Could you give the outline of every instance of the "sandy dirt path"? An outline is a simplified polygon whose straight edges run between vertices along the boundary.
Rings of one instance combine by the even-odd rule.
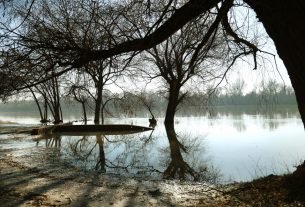
[[[129,207],[138,206],[247,206],[242,204],[238,200],[234,200],[229,196],[224,194],[214,186],[203,183],[196,183],[160,180],[156,181],[150,180],[138,180],[130,178],[125,178],[103,174],[83,172],[70,168],[46,169],[46,170],[28,167],[17,161],[11,155],[11,153],[5,154],[1,153],[0,162],[0,206],[99,206],[113,206],[117,207],[122,206]]]

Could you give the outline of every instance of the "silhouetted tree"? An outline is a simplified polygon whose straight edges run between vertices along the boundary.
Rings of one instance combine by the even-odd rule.
[[[129,2],[131,6],[126,8],[126,10],[122,10],[126,5],[120,4],[112,5],[105,2],[97,2],[81,6],[77,3],[73,3],[73,7],[69,4],[64,4],[63,11],[67,11],[66,15],[61,15],[65,18],[58,18],[56,27],[46,24],[46,14],[53,18],[57,15],[48,15],[54,12],[47,7],[50,5],[42,5],[47,10],[44,11],[44,20],[39,18],[41,7],[35,5],[31,7],[27,6],[18,10],[21,19],[26,20],[24,25],[28,25],[31,21],[35,28],[31,34],[36,33],[41,35],[36,40],[33,35],[26,35],[30,50],[49,49],[60,65],[73,65],[69,69],[58,71],[57,75],[76,67],[80,67],[92,60],[103,59],[116,55],[132,51],[148,49],[160,43],[177,31],[191,20],[207,12],[211,9],[216,8],[221,1],[217,0],[210,1],[206,0],[191,0],[187,2],[176,3],[178,1],[170,1],[154,13],[151,5],[158,1],[133,1]],[[256,12],[257,16],[262,22],[267,32],[274,41],[279,54],[286,66],[296,93],[299,108],[302,119],[305,124],[305,98],[303,91],[305,73],[303,69],[305,62],[301,56],[295,56],[293,52],[289,52],[291,48],[298,49],[297,54],[304,54],[305,42],[302,37],[304,30],[301,26],[305,18],[304,14],[300,9],[303,3],[297,1],[289,2],[270,0],[263,1],[243,0]],[[67,29],[71,33],[76,30],[75,24],[76,19],[81,20],[88,14],[92,13],[93,8],[100,8],[101,10],[93,10],[102,15],[104,9],[105,16],[118,19],[112,26],[118,28],[114,31],[121,31],[116,34],[108,33],[116,43],[97,49],[88,48],[80,42],[79,44],[66,38],[66,32],[61,32],[63,28]],[[131,11],[137,14],[146,14],[146,17],[138,18],[141,20],[149,19],[150,24],[135,24],[125,14]],[[119,19],[127,22],[129,26],[124,28],[117,27]],[[232,0],[223,1],[223,3],[234,9],[234,5]],[[6,84],[7,89],[11,90],[19,86],[18,84]],[[218,12],[218,18],[226,18],[226,13]],[[146,33],[139,29],[143,25],[149,28]],[[90,25],[93,21],[84,21],[83,25]],[[129,34],[135,35],[119,35],[125,33],[128,27]],[[25,37],[25,35],[20,35],[14,30],[16,33],[15,37]],[[84,11],[80,17],[79,12],[71,12],[79,10]],[[137,10],[129,10],[133,6],[137,6]],[[1,28],[6,31],[10,31],[7,27]],[[244,1],[240,1],[237,5],[241,5]],[[290,33],[292,27],[296,30]],[[271,13],[273,14],[273,18],[269,18]],[[69,24],[65,24],[65,22],[73,22]],[[15,42],[16,38],[9,42]],[[71,14],[77,14],[75,17]],[[105,34],[110,31],[106,30]],[[82,28],[89,28],[85,26]],[[240,43],[244,42],[239,40]]]

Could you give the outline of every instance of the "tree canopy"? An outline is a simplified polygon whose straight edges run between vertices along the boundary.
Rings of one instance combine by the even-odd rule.
[[[136,51],[143,51],[161,43],[195,18],[201,18],[203,14],[214,14],[214,23],[205,34],[206,39],[212,39],[210,33],[219,30],[223,26],[236,44],[247,46],[249,50],[244,54],[254,54],[254,65],[256,65],[255,54],[260,50],[249,41],[238,34],[238,28],[234,28],[234,22],[230,21],[230,14],[235,8],[243,6],[252,8],[274,42],[279,55],[283,60],[286,67],[296,94],[298,105],[303,122],[305,123],[305,98],[304,94],[305,78],[305,62],[304,58],[305,52],[305,40],[303,36],[305,28],[301,26],[304,22],[305,16],[303,10],[305,2],[297,0],[290,1],[262,0],[223,0],[197,0],[181,1],[175,0],[161,1],[157,0],[127,1],[108,1],[104,0],[96,1],[42,1],[36,0],[21,2],[10,0],[1,2],[6,18],[1,19],[1,69],[0,73],[1,81],[1,94],[8,94],[12,91],[25,87],[24,83],[35,84],[45,81],[53,76],[57,76],[75,68],[79,68],[92,61],[105,59],[121,54],[127,54]],[[88,38],[93,34],[99,37],[92,48],[92,39]],[[50,72],[55,65],[57,69],[56,72]],[[42,70],[44,75],[37,76]]]

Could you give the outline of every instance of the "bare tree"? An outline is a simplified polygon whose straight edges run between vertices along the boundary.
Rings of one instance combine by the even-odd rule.
[[[111,58],[112,59],[102,61],[98,61],[90,63],[84,68],[85,72],[88,73],[92,80],[94,84],[95,90],[95,94],[93,94],[89,91],[88,91],[93,99],[94,99],[95,104],[94,111],[94,123],[99,125],[100,121],[100,116],[102,119],[102,125],[104,122],[104,113],[106,105],[115,97],[107,97],[105,93],[106,89],[107,86],[115,83],[118,78],[122,73],[124,71],[124,67],[119,69],[119,65]]]
[[[183,86],[192,81],[196,82],[197,85],[199,82],[207,84],[210,81],[220,78],[222,74],[221,70],[216,71],[215,69],[221,62],[220,60],[227,58],[221,53],[217,51],[222,47],[225,47],[224,40],[221,36],[216,35],[215,31],[210,29],[210,27],[214,27],[219,24],[219,20],[215,19],[213,23],[213,15],[209,14],[199,20],[191,22],[175,34],[170,37],[163,43],[148,51],[147,61],[155,66],[156,70],[152,69],[148,70],[143,70],[151,80],[152,79],[161,77],[166,84],[168,95],[168,103],[165,118],[165,124],[173,124],[175,113],[179,104],[184,99],[187,94],[187,90],[183,90]],[[210,30],[205,34],[199,32],[206,29]]]
[[[268,80],[267,82],[263,81],[262,82],[260,85],[259,94],[258,99],[259,97],[259,105],[261,106],[265,106],[268,110],[268,108],[272,109],[277,105],[278,101],[278,95],[280,91],[280,87],[278,83],[274,80]]]
[[[151,116],[150,120],[149,118],[149,124],[150,122],[149,126],[154,128],[157,124],[157,121],[154,115],[152,110],[154,109],[152,109],[154,102],[154,100],[150,100],[142,93],[139,98],[140,100],[147,109],[149,112]]]
[[[61,66],[73,66],[68,68],[63,68],[55,74],[59,75],[73,68],[82,66],[93,60],[104,59],[116,55],[132,51],[148,49],[160,43],[177,31],[187,23],[193,19],[201,15],[218,6],[219,0],[209,1],[190,0],[186,2],[169,1],[155,13],[152,5],[157,4],[159,1],[131,1],[130,8],[123,4],[113,4],[101,1],[89,3],[82,5],[83,1],[74,3],[72,8],[71,3],[67,2],[57,7],[62,11],[66,11],[65,15],[59,15],[50,8],[50,4],[38,1],[34,6],[18,9],[21,19],[27,19],[23,25],[27,25],[31,24],[35,26],[29,35],[22,35],[17,31],[14,36],[26,40],[28,46],[23,50],[37,53],[41,48],[51,50],[53,56]],[[227,0],[222,3],[232,9],[241,5],[245,2],[249,4],[255,11],[263,23],[270,36],[275,40],[278,51],[288,69],[295,90],[302,119],[305,112],[302,82],[304,82],[302,72],[303,59],[290,57],[289,48],[295,46],[294,48],[305,48],[299,46],[303,44],[295,40],[300,38],[304,32],[299,26],[304,18],[301,12],[294,12],[295,8],[300,8],[298,3],[291,3],[283,2],[274,7],[274,0],[269,0],[265,3],[250,0],[240,1],[234,4],[232,0]],[[109,21],[96,22],[101,25],[108,25],[100,34],[105,34],[112,38],[107,38],[101,35],[102,39],[108,41],[111,39],[112,44],[106,44],[109,46],[98,48],[89,48],[82,42],[77,42],[67,34],[86,34],[86,32],[77,33],[76,22],[82,22],[84,31],[93,23],[92,18],[87,19],[94,14],[100,14],[105,13]],[[135,13],[139,16],[141,12],[144,17],[138,18],[142,21],[132,24],[134,19],[130,19],[130,12]],[[214,11],[220,19],[226,19],[227,12],[220,12],[221,10]],[[270,20],[266,14],[273,13],[272,7],[277,13],[277,18]],[[289,29],[282,29],[283,27],[290,28],[293,24],[297,31],[292,34],[288,33]],[[19,86],[17,84],[6,84],[7,89],[11,90]],[[246,43],[242,39],[236,38],[235,42],[239,44]],[[112,33],[107,30],[109,24],[116,32]],[[120,27],[121,22],[129,23],[127,27]],[[287,19],[284,14],[290,12],[290,18]],[[258,51],[252,46],[252,51],[255,55]],[[229,34],[235,36],[225,24]],[[46,24],[55,19],[55,24]],[[43,11],[44,18],[38,18]],[[140,26],[145,26],[149,28],[144,30]],[[82,11],[82,15],[74,11]],[[9,42],[17,42],[14,39]],[[302,55],[302,49],[298,52]],[[40,35],[35,37],[35,33]],[[85,16],[87,20],[83,20]],[[114,19],[118,21],[110,21]],[[24,34],[24,30],[20,30]],[[132,7],[137,9],[132,10]]]
[[[72,85],[69,90],[69,94],[67,95],[72,94],[74,99],[74,100],[80,103],[82,108],[83,115],[82,119],[85,124],[87,124],[88,119],[87,116],[87,111],[88,99],[88,95],[83,91],[85,91],[88,89],[79,85]]]
[[[36,91],[42,96],[52,115],[54,120],[53,121],[54,124],[58,124],[63,122],[63,115],[60,100],[61,100],[60,85],[58,78],[59,77],[53,77],[52,79],[39,85],[35,86]],[[45,113],[47,113],[47,107],[45,107]],[[43,120],[46,120],[46,115]]]
[[[226,18],[228,11],[241,4],[238,3],[246,3],[255,11],[258,18],[263,24],[268,34],[274,41],[278,54],[283,60],[291,80],[296,95],[298,106],[303,123],[305,127],[305,97],[304,93],[305,83],[305,61],[304,57],[305,51],[305,38],[303,38],[305,31],[305,27],[302,27],[305,20],[305,11],[304,13],[305,2],[297,0],[287,1],[265,0],[249,0],[239,1],[234,4],[234,0],[190,0],[177,5],[177,1],[171,1],[169,0],[158,18],[153,19],[150,23],[147,32],[142,34],[138,27],[133,25],[131,20],[128,27],[120,27],[119,21],[115,21],[114,25],[117,26],[115,30],[117,33],[109,35],[117,38],[112,39],[114,44],[106,44],[106,47],[96,48],[91,48],[86,46],[83,41],[77,42],[72,38],[65,38],[68,33],[77,35],[86,33],[74,31],[79,31],[79,27],[75,27],[75,22],[82,21],[85,14],[92,14],[91,9],[84,10],[74,1],[67,4],[69,8],[62,7],[64,12],[66,10],[68,15],[59,15],[48,8],[47,1],[36,1],[43,4],[44,11],[39,8],[31,9],[27,8],[22,10],[20,17],[28,21],[21,25],[27,25],[31,22],[33,30],[25,29],[28,27],[23,27],[19,32],[15,30],[7,35],[1,34],[1,46],[5,51],[15,49],[20,51],[27,56],[32,55],[32,59],[40,62],[45,58],[41,54],[41,50],[49,50],[56,63],[61,66],[56,73],[49,73],[41,77],[32,78],[35,85],[54,76],[58,76],[70,70],[81,67],[92,61],[105,59],[116,55],[133,51],[142,51],[153,47],[161,43],[176,32],[193,19],[212,10],[216,13],[218,18],[224,20],[224,26],[229,35],[231,35],[236,43],[246,45],[251,49],[244,52],[244,55],[251,53],[255,55],[259,52],[255,47],[237,36],[230,29],[226,23]],[[13,90],[17,88],[28,87],[17,80],[23,75],[16,75],[19,71],[7,71],[2,69],[11,65],[2,61],[3,66],[0,73],[1,93],[9,94]],[[123,14],[126,12],[136,12],[136,10],[124,10],[124,5],[118,5],[115,0],[115,8],[104,2],[100,2],[104,9],[99,11],[100,15],[105,11],[106,16],[110,16],[106,11],[120,15],[114,15],[120,20],[123,18],[128,22]],[[152,1],[131,1],[131,3],[138,2],[140,7],[145,2],[144,13],[141,9],[137,13],[142,12],[150,17],[152,10],[149,5]],[[57,24],[49,24],[51,19],[46,17],[57,17]],[[86,28],[92,21],[83,21],[82,28]],[[91,1],[86,8],[94,7],[95,1]],[[228,8],[223,12],[217,7],[221,5]],[[71,14],[79,14],[73,19],[76,21],[71,21]],[[91,12],[85,13],[73,12],[78,10]],[[4,23],[2,29],[9,31]],[[7,54],[3,53],[0,58],[5,58]],[[110,38],[101,38],[108,41]],[[214,31],[218,29],[220,27],[215,27]],[[61,32],[64,29],[69,32]],[[123,37],[120,31],[124,31]],[[55,3],[59,1],[53,1],[50,3]],[[130,33],[125,33],[126,29]],[[125,35],[127,34],[137,34],[135,35]],[[17,39],[22,41],[17,43]],[[108,34],[102,32],[99,34]],[[78,1],[82,3],[86,1]],[[36,14],[32,16],[32,12]]]
[[[48,117],[47,113],[47,109],[48,111],[47,106],[48,108],[46,100],[44,100],[44,112],[43,110],[40,102],[38,97],[37,96],[36,92],[30,87],[29,88],[29,89],[33,97],[37,107],[39,111],[40,118],[41,118],[40,122],[43,123],[47,123],[49,121],[47,115]]]

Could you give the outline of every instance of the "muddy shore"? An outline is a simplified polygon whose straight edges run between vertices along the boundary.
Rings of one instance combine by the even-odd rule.
[[[75,169],[66,168],[47,170],[28,167],[15,160],[12,156],[6,155],[6,157],[1,156],[0,163],[1,186],[0,198],[1,206],[237,206],[247,206],[227,195],[215,186],[202,183],[196,183],[162,180],[163,181],[145,180],[138,180],[130,178],[122,178],[114,176],[95,173],[82,172]]]

